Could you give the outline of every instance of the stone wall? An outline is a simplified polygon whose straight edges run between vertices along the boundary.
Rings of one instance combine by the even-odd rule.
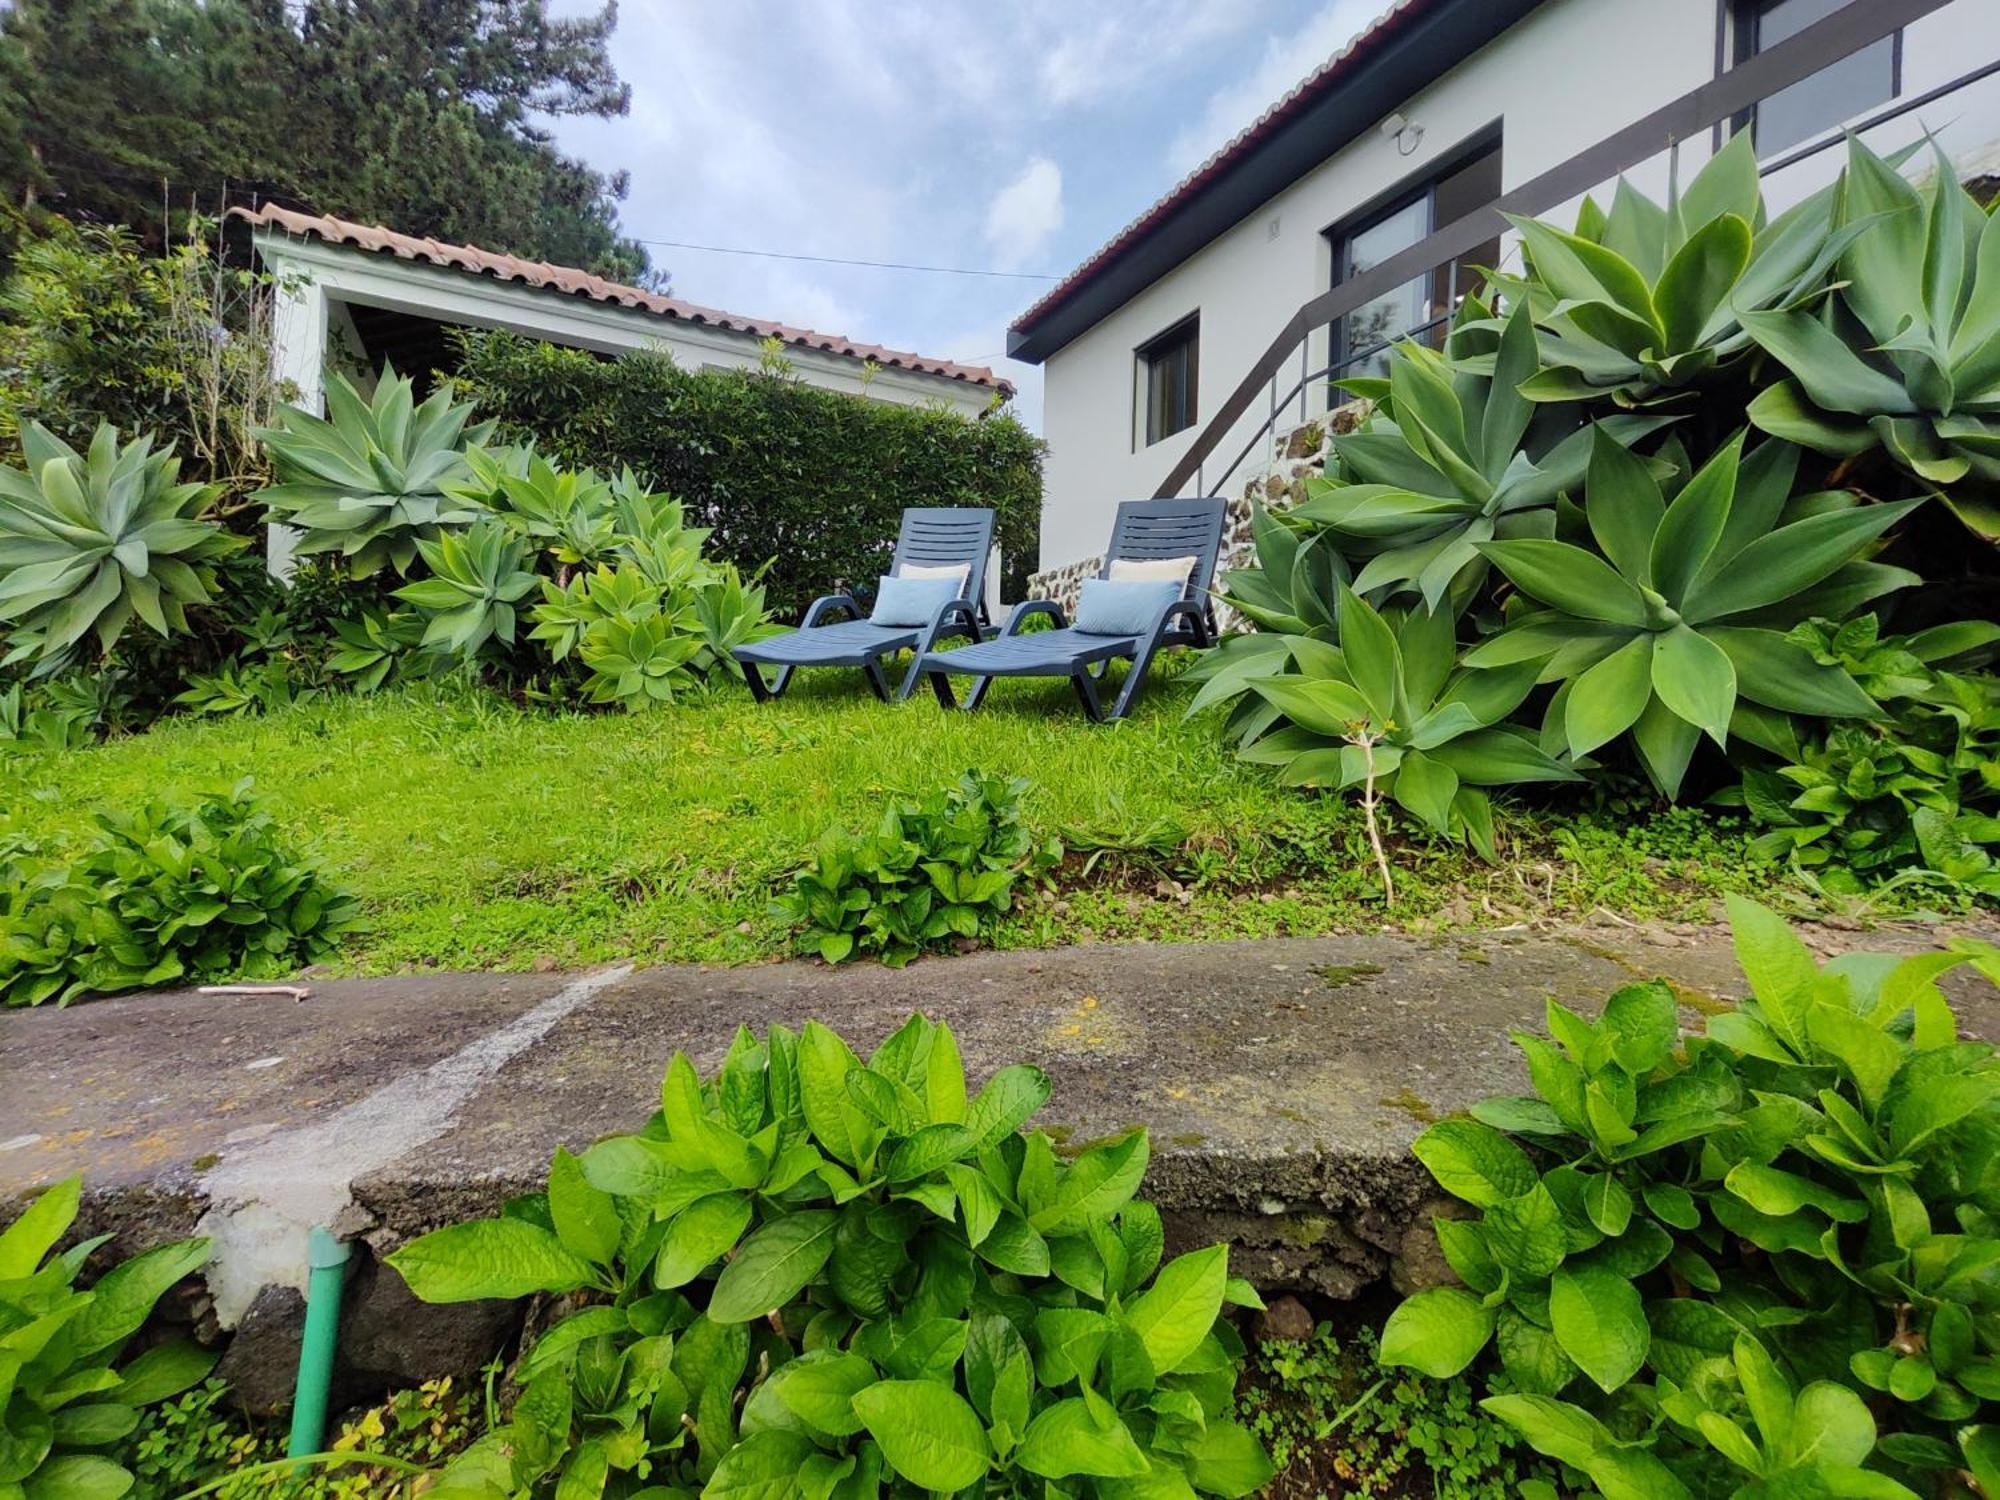
[[[1367,410],[1366,403],[1353,402],[1324,417],[1308,421],[1283,434],[1275,444],[1278,456],[1227,499],[1228,509],[1218,575],[1226,574],[1233,567],[1255,561],[1251,521],[1253,506],[1259,503],[1274,511],[1287,509],[1304,498],[1306,478],[1322,473],[1328,453],[1328,437],[1354,431]],[[1082,581],[1100,575],[1104,560],[1100,553],[1031,576],[1028,598],[1053,600],[1069,615],[1073,614]],[[1224,633],[1245,627],[1240,617],[1218,600],[1217,619]]]

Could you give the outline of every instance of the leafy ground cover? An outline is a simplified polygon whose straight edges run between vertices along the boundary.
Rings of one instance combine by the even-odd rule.
[[[322,698],[254,719],[164,721],[149,733],[87,750],[0,756],[0,831],[57,844],[85,837],[95,810],[231,787],[247,776],[282,832],[361,900],[366,926],[338,960],[351,973],[433,966],[528,969],[635,956],[645,961],[757,961],[786,952],[789,934],[768,908],[826,828],[871,829],[888,801],[934,793],[968,770],[1029,780],[1022,816],[1038,837],[1060,836],[1069,850],[1049,889],[1032,893],[999,923],[993,940],[1016,948],[1098,938],[1209,939],[1407,926],[1501,923],[1606,907],[1627,916],[1706,917],[1720,892],[1775,884],[1730,819],[1560,788],[1533,809],[1502,801],[1500,860],[1491,866],[1446,841],[1391,827],[1399,903],[1385,915],[1359,810],[1336,795],[1302,795],[1236,759],[1204,719],[1183,720],[1189,690],[1166,682],[1128,723],[1105,730],[1084,725],[1061,685],[1006,684],[978,715],[946,715],[924,700],[889,709],[832,673],[763,708],[732,685],[703,701],[633,717],[527,713],[486,691],[430,682],[370,696]]]

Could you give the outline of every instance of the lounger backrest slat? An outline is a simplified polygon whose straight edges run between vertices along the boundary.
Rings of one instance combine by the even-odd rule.
[[[969,565],[966,596],[983,604],[986,572],[992,548],[996,514],[990,509],[974,507],[905,508],[902,515],[901,530],[890,569],[892,574],[906,564],[933,566]]]
[[[1188,579],[1184,597],[1199,598],[1213,585],[1225,521],[1226,505],[1220,497],[1188,500],[1149,500],[1121,502],[1118,507],[1112,540],[1099,575],[1108,579],[1113,561],[1162,559],[1195,556],[1196,563]]]

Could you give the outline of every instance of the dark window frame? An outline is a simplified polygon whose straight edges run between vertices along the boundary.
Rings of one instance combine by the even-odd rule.
[[[1762,18],[1781,0],[1717,0],[1719,19],[1726,20],[1730,38],[1728,47],[1729,67],[1740,66],[1758,54],[1761,49],[1759,34]],[[1889,100],[1875,101],[1841,118],[1848,119],[1878,104],[1900,98],[1904,91],[1905,29],[1899,27],[1892,36]],[[1734,117],[1731,123],[1731,133],[1752,132],[1752,149],[1761,154],[1766,148],[1755,139],[1758,109],[1753,106]],[[1815,140],[1841,124],[1837,120],[1801,140]],[[1791,142],[1772,150],[1786,150],[1802,142]],[[1719,38],[1717,51],[1719,63],[1724,50]]]
[[[1351,275],[1351,252],[1354,239],[1421,201],[1429,202],[1426,235],[1444,227],[1436,221],[1436,191],[1440,183],[1452,177],[1490,153],[1504,172],[1504,121],[1497,120],[1459,142],[1453,150],[1442,155],[1322,231],[1331,253],[1330,286],[1338,286]],[[1358,351],[1347,350],[1344,320],[1338,320],[1329,326],[1329,365],[1336,374]],[[1452,285],[1452,296],[1462,295],[1469,287]],[[1457,260],[1451,266],[1455,275]]]
[[[1135,397],[1140,409],[1135,420],[1135,449],[1149,447],[1195,426],[1198,420],[1200,344],[1200,311],[1196,308],[1135,348],[1134,355],[1137,375]],[[1180,363],[1184,389],[1166,404],[1175,409],[1163,416],[1168,425],[1156,431],[1155,378],[1165,361],[1178,354],[1184,355]]]

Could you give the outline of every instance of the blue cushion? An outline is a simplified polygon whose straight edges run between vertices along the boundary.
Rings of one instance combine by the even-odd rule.
[[[1118,581],[1091,579],[1082,582],[1073,628],[1089,635],[1147,635],[1155,626],[1163,610],[1182,596],[1183,585],[1172,581]]]
[[[943,606],[958,597],[961,585],[953,578],[908,578],[885,576],[880,579],[874,604],[869,618],[871,623],[881,626],[928,626]]]

